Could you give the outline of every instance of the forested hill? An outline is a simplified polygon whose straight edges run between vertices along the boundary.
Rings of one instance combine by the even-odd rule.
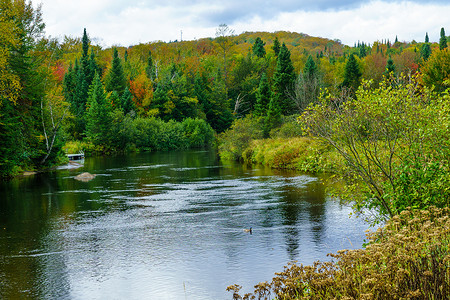
[[[308,103],[316,101],[321,88],[336,92],[345,89],[355,91],[364,78],[379,82],[384,75],[411,74],[421,72],[425,85],[435,85],[437,91],[442,91],[447,84],[449,60],[445,32],[441,31],[442,43],[429,43],[427,35],[422,43],[382,40],[369,43],[358,42],[352,47],[346,46],[338,41],[289,32],[247,32],[237,35],[226,25],[218,26],[215,37],[190,41],[154,42],[126,47],[103,48],[90,41],[89,28],[80,30],[80,36],[57,39],[45,37],[43,19],[39,8],[34,8],[31,1],[1,1],[0,18],[0,117],[0,177],[14,175],[25,169],[38,169],[55,163],[62,155],[62,147],[69,142],[81,144],[83,149],[103,153],[127,150],[161,150],[202,146],[211,142],[212,131],[219,133],[229,128],[234,119],[250,114],[265,118],[267,132],[279,125],[279,116],[300,114]]]

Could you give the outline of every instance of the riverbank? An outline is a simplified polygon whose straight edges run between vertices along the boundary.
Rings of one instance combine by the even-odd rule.
[[[389,220],[385,226],[367,235],[370,242],[365,249],[339,251],[335,254],[329,254],[334,259],[329,262],[317,262],[309,266],[290,264],[271,281],[257,284],[253,294],[239,295],[241,286],[237,285],[228,286],[227,290],[233,293],[233,299],[251,299],[255,296],[259,299],[340,299],[446,299],[450,293],[450,211],[448,207],[442,209],[431,207],[427,210],[406,210]]]

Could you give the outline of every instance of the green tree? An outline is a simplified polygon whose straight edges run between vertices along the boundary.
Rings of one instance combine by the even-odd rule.
[[[110,136],[110,130],[112,123],[112,111],[113,111],[111,103],[107,99],[105,90],[98,74],[96,74],[89,90],[86,118],[86,137],[95,145],[107,146],[109,144]]]
[[[265,44],[260,37],[257,37],[253,46],[253,53],[257,56],[261,58],[265,56],[266,52],[264,46]]]
[[[318,68],[311,55],[309,55],[305,64],[303,71],[304,76],[308,78],[312,78],[317,76],[318,72]]]
[[[389,55],[389,60],[388,58],[384,74],[386,77],[390,76],[391,72],[393,75],[395,71],[395,66],[393,61],[391,57],[391,55]]]
[[[441,28],[440,35],[439,46],[440,50],[442,50],[446,48],[447,48],[447,39],[446,37],[444,28]]]
[[[132,95],[130,91],[127,86],[124,92],[120,100],[121,100],[121,106],[123,110],[124,113],[127,114],[131,112],[136,110],[136,108],[135,104],[132,99]]]
[[[152,55],[151,51],[148,51],[147,65],[145,70],[146,72],[147,77],[151,80],[155,80],[155,70],[154,68]]]
[[[422,46],[421,51],[421,55],[425,62],[426,61],[427,61],[430,56],[432,51],[430,46],[428,34],[426,33],[425,39],[425,43]]]
[[[281,48],[280,43],[278,39],[278,37],[276,37],[273,43],[273,44],[272,48],[276,56],[278,56]]]
[[[322,81],[317,65],[310,54],[303,70],[299,75],[296,80],[293,91],[291,97],[296,105],[299,113],[302,113],[310,103],[316,102],[319,95],[320,89],[323,86]]]
[[[114,48],[113,53],[113,58],[111,68],[108,73],[106,78],[106,82],[105,89],[110,92],[115,91],[121,96],[125,90],[126,84],[126,79],[122,65],[120,57],[119,59],[117,48]]]
[[[356,211],[375,209],[379,212],[378,219],[385,219],[399,213],[408,207],[423,208],[432,205],[444,207],[449,205],[450,193],[449,189],[450,179],[448,171],[450,167],[449,122],[448,116],[450,109],[447,96],[439,97],[419,85],[415,78],[393,77],[385,80],[375,89],[365,82],[356,93],[356,99],[340,96],[329,95],[322,98],[320,104],[307,110],[301,121],[305,124],[305,130],[336,148],[343,161],[337,161],[339,172],[348,180],[343,198],[354,200]]]
[[[344,79],[342,86],[350,90],[353,95],[359,87],[362,74],[359,67],[358,63],[355,58],[356,57],[352,54],[351,54],[348,59],[345,66]]]
[[[268,107],[271,97],[271,93],[269,83],[267,78],[266,73],[263,73],[261,77],[258,89],[256,95],[256,103],[254,111],[254,115],[260,117],[265,116],[267,115]]]
[[[283,43],[278,56],[276,68],[273,79],[272,98],[277,101],[282,113],[286,115],[292,114],[294,111],[294,104],[288,96],[293,86],[295,80],[295,76],[294,69],[290,56],[290,52],[284,43]]]
[[[267,115],[264,121],[264,127],[263,129],[264,137],[268,137],[271,130],[281,125],[281,116],[282,114],[280,106],[278,100],[274,97],[273,96],[270,100],[268,108]]]
[[[433,52],[427,61],[422,68],[423,78],[424,83],[429,87],[434,86],[437,92],[443,92],[450,87],[450,52],[447,48],[443,50],[437,50]]]

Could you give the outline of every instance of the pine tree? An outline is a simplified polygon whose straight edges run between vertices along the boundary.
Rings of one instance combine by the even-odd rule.
[[[308,78],[313,78],[317,75],[318,69],[316,64],[313,59],[311,55],[309,55],[304,67],[303,71],[303,75]]]
[[[114,48],[112,64],[111,69],[110,69],[106,79],[106,90],[109,91],[117,91],[120,97],[122,95],[125,89],[126,85],[126,80],[121,61],[120,57],[119,59],[117,48]]]
[[[274,97],[273,96],[270,100],[267,113],[265,120],[263,131],[265,137],[268,137],[271,130],[277,127],[281,124],[281,115],[282,115],[278,100]]]
[[[279,37],[276,37],[273,44],[272,48],[276,56],[278,56],[280,51],[280,44],[278,38]]]
[[[118,91],[114,91],[109,94],[108,101],[112,105],[113,109],[117,109],[122,110],[122,107],[120,98],[117,92]]]
[[[425,62],[426,61],[427,61],[431,54],[431,47],[429,41],[428,33],[427,32],[425,38],[425,42],[422,46],[421,51],[421,55]]]
[[[266,52],[264,46],[265,44],[260,37],[257,37],[253,46],[253,53],[257,56],[261,58],[265,56]]]
[[[263,73],[261,77],[258,89],[256,95],[256,99],[257,99],[255,107],[254,115],[257,116],[266,116],[271,96],[271,93],[266,73]]]
[[[98,74],[96,74],[90,87],[87,105],[86,122],[86,136],[94,145],[108,145],[110,129],[112,122],[112,105],[107,99],[105,90]]]
[[[446,37],[444,28],[441,28],[440,35],[439,46],[440,50],[445,50],[443,49],[447,48],[447,39]]]
[[[284,43],[283,43],[280,50],[277,61],[277,64],[273,79],[273,87],[272,89],[273,93],[273,97],[280,107],[283,114],[288,115],[294,113],[294,103],[289,99],[288,95],[290,89],[292,89],[295,78],[294,68],[290,56],[290,52]]]
[[[384,74],[386,77],[390,77],[392,73],[393,75],[395,71],[395,66],[393,61],[391,57],[392,56],[389,56],[389,60],[388,58],[386,68]]]
[[[154,68],[153,62],[152,55],[151,51],[148,52],[148,57],[146,69],[145,69],[147,77],[151,80],[153,81],[155,79]]]
[[[135,104],[132,99],[132,94],[128,88],[129,87],[126,87],[124,92],[120,100],[121,100],[121,106],[123,110],[124,113],[127,114],[134,110],[136,110],[136,108]]]
[[[89,50],[89,43],[90,43],[89,39],[87,35],[86,28],[84,28],[84,30],[82,40],[82,49],[81,66],[85,75],[86,79],[86,82],[87,80],[89,85],[92,82],[88,82],[88,78],[92,80],[93,76],[93,73],[90,78],[90,64],[88,52]]]
[[[357,62],[354,55],[352,54],[349,58],[345,66],[344,80],[341,86],[351,89],[351,92],[354,94],[358,88],[360,83],[360,79],[362,75]]]

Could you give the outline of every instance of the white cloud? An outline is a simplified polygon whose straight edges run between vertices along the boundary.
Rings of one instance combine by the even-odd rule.
[[[386,39],[394,40],[396,35],[401,40],[412,41],[410,40],[422,41],[427,31],[431,41],[438,41],[441,26],[450,31],[450,20],[448,16],[450,4],[445,1],[441,4],[431,1],[414,2],[408,1],[397,2],[393,1],[372,1],[368,3],[353,0],[343,1],[321,1],[321,6],[333,3],[332,9],[322,10],[316,9],[308,11],[297,9],[286,11],[290,0],[280,2],[279,7],[270,1],[263,2],[247,1],[229,1],[225,2],[197,0],[188,4],[178,1],[173,1],[154,3],[150,1],[98,0],[93,1],[81,0],[77,1],[43,0],[44,20],[47,26],[47,35],[59,37],[66,35],[80,36],[85,26],[90,36],[102,39],[105,47],[115,44],[128,45],[158,40],[166,41],[180,39],[182,29],[184,40],[214,36],[216,27],[222,23],[226,23],[238,33],[245,31],[277,31],[281,30],[301,32],[311,35],[340,40],[344,43],[351,45],[359,40],[371,43],[377,40]],[[260,3],[253,10],[248,8],[255,3]],[[269,19],[267,6],[272,9]],[[302,7],[297,3],[292,7]]]

